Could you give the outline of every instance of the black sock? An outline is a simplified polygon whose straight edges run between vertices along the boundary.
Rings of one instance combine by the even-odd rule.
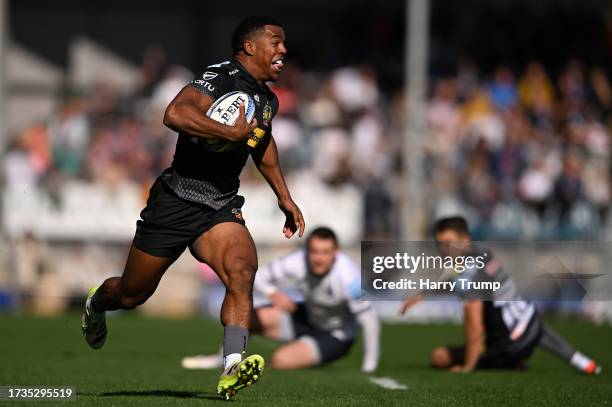
[[[551,353],[559,357],[567,362],[571,362],[572,356],[576,353],[576,349],[550,327],[543,323],[542,330],[542,335],[539,342],[539,346]]]

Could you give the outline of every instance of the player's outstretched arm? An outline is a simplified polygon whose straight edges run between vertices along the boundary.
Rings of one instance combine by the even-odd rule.
[[[291,238],[297,230],[299,237],[302,237],[305,229],[305,224],[302,213],[291,197],[287,187],[279,164],[277,148],[273,137],[270,137],[268,143],[257,148],[251,154],[258,169],[263,176],[274,191],[278,199],[279,208],[285,213],[286,220],[283,229],[284,237]]]
[[[413,296],[411,296],[405,299],[400,306],[398,313],[401,316],[403,316],[409,308],[410,308],[423,300],[423,294],[420,293]]]
[[[464,303],[465,344],[465,352],[464,365],[460,367],[454,367],[452,370],[467,372],[471,371],[475,368],[484,346],[483,302],[479,300],[472,300]]]
[[[163,121],[166,126],[175,131],[185,133],[194,136],[206,138],[215,138],[224,140],[235,141],[247,140],[258,123],[255,118],[250,124],[246,120],[244,106],[240,106],[240,114],[234,126],[228,126],[210,119],[206,113],[215,100],[212,97],[199,91],[193,87],[188,85],[183,88],[166,109]]]
[[[370,373],[375,371],[378,366],[380,355],[380,323],[377,315],[375,311],[371,306],[357,315],[357,320],[362,328],[363,336],[363,355],[361,368],[362,372]]]

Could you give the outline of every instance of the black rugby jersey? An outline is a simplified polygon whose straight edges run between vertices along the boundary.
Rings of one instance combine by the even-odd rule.
[[[465,279],[471,282],[496,282],[500,284],[500,289],[494,292],[489,291],[484,292],[472,289],[458,290],[460,297],[465,300],[483,300],[483,320],[485,331],[487,348],[508,349],[530,343],[539,333],[539,315],[534,304],[521,296],[516,285],[511,277],[503,269],[500,261],[495,258],[491,251],[476,247],[472,247],[470,255],[475,257],[484,256],[484,268],[470,267],[457,279]]]
[[[209,66],[201,76],[190,82],[191,86],[215,99],[233,91],[242,91],[250,95],[255,103],[255,117],[258,123],[248,146],[247,141],[235,142],[193,136],[180,132],[178,138],[172,166],[163,172],[162,178],[174,191],[181,198],[206,205],[216,209],[222,208],[236,196],[240,185],[239,176],[251,152],[255,149],[266,148],[270,140],[272,127],[271,122],[278,110],[278,100],[275,95],[266,85],[260,86],[257,82],[238,61],[232,60]]]

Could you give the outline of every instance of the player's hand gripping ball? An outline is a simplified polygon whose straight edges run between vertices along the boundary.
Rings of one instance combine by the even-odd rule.
[[[240,106],[244,103],[246,121],[250,123],[254,117],[255,111],[255,104],[250,95],[240,91],[234,91],[219,97],[209,109],[206,114],[211,119],[229,126],[233,126],[240,115]],[[230,141],[213,139],[201,139],[207,150],[217,152],[229,150],[241,144]]]

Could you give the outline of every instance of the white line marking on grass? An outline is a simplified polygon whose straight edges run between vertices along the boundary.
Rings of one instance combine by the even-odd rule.
[[[383,388],[393,390],[407,390],[409,386],[399,383],[392,378],[388,377],[369,377],[369,381]]]

